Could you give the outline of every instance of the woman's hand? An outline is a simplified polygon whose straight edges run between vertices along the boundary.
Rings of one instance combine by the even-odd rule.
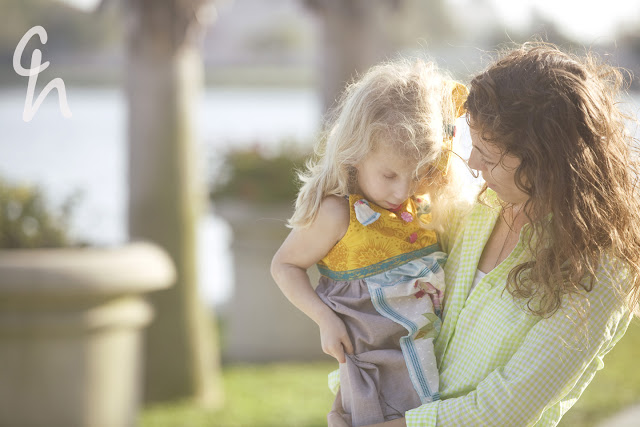
[[[346,363],[345,352],[351,354],[355,352],[344,323],[333,311],[327,311],[325,315],[318,322],[320,330],[322,349],[325,353],[337,359],[339,363]]]

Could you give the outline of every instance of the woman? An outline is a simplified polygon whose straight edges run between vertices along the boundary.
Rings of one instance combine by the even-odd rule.
[[[573,404],[603,365],[602,359],[625,333],[638,302],[640,266],[640,207],[635,159],[630,150],[633,139],[625,132],[623,115],[616,104],[623,81],[620,72],[589,57],[579,58],[565,54],[549,44],[531,43],[512,50],[472,80],[466,105],[473,146],[468,166],[481,172],[486,182],[471,213],[452,222],[442,240],[443,251],[450,253],[445,269],[447,293],[444,305],[444,320],[435,348],[439,368],[442,400],[426,404],[405,413],[405,418],[376,425],[384,426],[487,426],[554,426]]]

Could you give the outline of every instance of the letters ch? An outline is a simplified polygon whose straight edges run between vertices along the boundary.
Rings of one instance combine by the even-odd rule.
[[[55,78],[48,83],[39,95],[34,104],[33,98],[37,81],[38,74],[46,69],[50,65],[50,61],[41,64],[42,54],[39,49],[35,49],[32,54],[30,68],[26,69],[22,67],[21,62],[22,55],[28,42],[34,35],[38,35],[42,44],[46,44],[48,36],[46,30],[41,26],[33,26],[22,38],[19,42],[14,52],[13,59],[13,67],[17,74],[25,77],[29,77],[24,109],[23,114],[23,120],[27,122],[31,121],[40,106],[50,91],[55,88],[58,92],[60,110],[65,118],[70,118],[72,114],[68,106],[64,81],[60,78]]]

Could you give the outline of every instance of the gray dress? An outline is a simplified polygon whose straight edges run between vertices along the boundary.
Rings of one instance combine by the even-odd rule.
[[[406,411],[438,399],[438,376],[432,341],[439,332],[441,303],[444,287],[444,274],[441,267],[447,256],[439,250],[439,244],[432,244],[399,254],[362,268],[336,271],[325,263],[317,265],[322,275],[316,290],[321,299],[343,320],[354,348],[354,354],[346,356],[346,363],[340,365],[340,389],[328,418],[340,417],[353,427],[383,422],[403,417]],[[404,227],[405,222],[397,212],[390,212],[367,202],[368,213],[379,213],[374,221],[358,221],[354,207],[360,199],[351,197],[352,220],[344,240],[351,241],[354,233],[380,233],[389,228],[389,223],[393,228]],[[369,225],[381,219],[382,223],[373,227]],[[390,238],[388,232],[383,239]]]

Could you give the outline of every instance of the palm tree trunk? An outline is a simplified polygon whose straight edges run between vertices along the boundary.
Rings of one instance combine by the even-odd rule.
[[[391,59],[394,49],[386,22],[391,12],[395,12],[402,4],[402,0],[306,0],[306,5],[317,13],[321,21],[321,55],[318,69],[322,88],[323,111],[327,111],[337,100],[345,85],[358,74],[366,72],[368,68],[382,60]]]
[[[151,295],[150,300],[155,310],[155,320],[147,330],[145,370],[145,400],[151,402],[193,397],[211,406],[219,402],[221,396],[218,346],[211,327],[213,314],[205,315],[197,290],[196,257],[196,228],[205,200],[204,182],[200,182],[194,136],[195,97],[201,88],[203,66],[197,42],[203,29],[197,18],[199,10],[206,4],[206,0],[128,0],[126,13],[128,44],[127,94],[129,110],[129,238],[151,240],[164,247],[171,256],[177,268],[177,284],[171,288]]]

